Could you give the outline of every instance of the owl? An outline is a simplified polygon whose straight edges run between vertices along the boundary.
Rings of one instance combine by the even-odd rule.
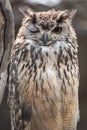
[[[78,50],[77,39],[76,34],[72,26],[72,19],[77,10],[70,10],[72,11],[67,10],[61,11],[59,10],[57,11],[53,9],[48,11],[39,12],[35,12],[29,9],[22,8],[21,11],[24,16],[21,28],[20,28],[16,39],[12,49],[10,66],[9,93],[8,100],[10,109],[11,119],[11,129],[14,130],[76,130],[79,115],[78,98],[79,75],[78,58]]]

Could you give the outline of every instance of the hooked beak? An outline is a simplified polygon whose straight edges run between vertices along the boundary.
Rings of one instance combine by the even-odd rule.
[[[48,33],[46,32],[45,31],[41,39],[41,41],[42,41],[44,46],[48,45],[47,44],[48,41],[49,43],[50,39],[48,37]]]

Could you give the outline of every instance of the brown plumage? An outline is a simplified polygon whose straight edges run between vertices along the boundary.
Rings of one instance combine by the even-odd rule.
[[[11,115],[11,122],[12,130],[76,130],[76,127],[79,113],[78,104],[78,90],[79,80],[78,57],[78,48],[76,35],[74,30],[71,25],[72,19],[76,11],[75,10],[69,11],[67,10],[63,11],[59,11],[51,10],[47,12],[34,12],[30,10],[24,9],[22,11],[25,16],[23,20],[22,26],[19,31],[14,45],[12,51],[11,64],[10,71],[11,75],[10,75],[9,98],[9,103]]]

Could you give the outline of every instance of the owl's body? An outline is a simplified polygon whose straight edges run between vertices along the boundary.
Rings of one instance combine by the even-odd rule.
[[[26,16],[23,21],[22,27],[20,29],[12,51],[11,68],[10,84],[9,91],[9,100],[11,115],[11,122],[12,130],[76,130],[76,128],[78,117],[79,110],[78,109],[78,99],[79,71],[78,66],[77,47],[77,43],[76,36],[71,24],[72,15],[74,15],[75,10],[70,13],[66,10],[67,11],[58,11],[52,10],[47,12],[40,12],[36,13],[27,11]]]

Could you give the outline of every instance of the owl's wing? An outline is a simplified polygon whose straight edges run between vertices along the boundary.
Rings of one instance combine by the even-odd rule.
[[[9,79],[9,90],[8,101],[10,108],[11,120],[11,124],[12,130],[30,130],[30,126],[31,112],[31,105],[26,105],[26,102],[23,100],[27,100],[23,98],[23,99],[22,101],[22,96],[20,96],[20,93],[23,93],[24,90],[20,88],[23,86],[23,87],[27,85],[27,80],[29,77],[28,78],[27,68],[28,60],[27,62],[26,57],[28,54],[28,49],[26,48],[26,44],[24,45],[18,43],[15,45],[14,46],[12,50],[12,53],[10,65],[10,71],[9,69],[10,74]]]

